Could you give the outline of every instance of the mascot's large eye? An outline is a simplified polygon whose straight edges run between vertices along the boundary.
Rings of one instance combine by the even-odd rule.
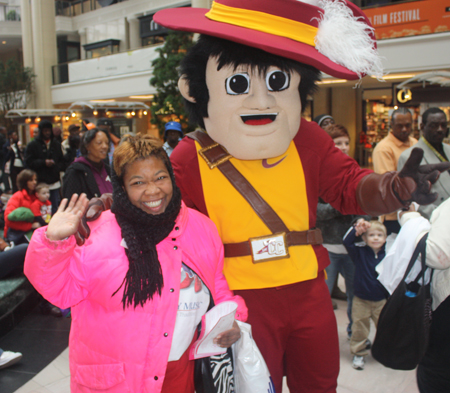
[[[227,94],[236,95],[241,94],[245,94],[249,92],[250,82],[250,78],[248,74],[244,73],[239,73],[233,75],[226,79],[226,90]]]
[[[266,84],[269,91],[281,91],[288,88],[289,86],[290,78],[289,74],[283,71],[279,70],[275,70],[270,72],[266,75]]]

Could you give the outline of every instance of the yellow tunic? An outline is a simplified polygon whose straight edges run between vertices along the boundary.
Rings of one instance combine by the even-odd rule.
[[[239,160],[233,157],[230,161],[247,179],[264,199],[276,212],[291,231],[303,231],[309,229],[309,212],[303,167],[295,145],[292,141],[289,148],[283,155],[269,160]],[[205,202],[209,216],[214,222],[224,243],[235,243],[245,241],[250,237],[270,235],[270,231],[246,201],[217,168],[211,170],[200,156],[199,165]],[[316,278],[318,271],[317,258],[311,245],[289,247],[290,258],[253,264],[251,256],[232,258],[225,258],[224,272],[231,290],[277,287]],[[202,147],[196,142],[197,151]],[[263,166],[263,161],[268,165]]]

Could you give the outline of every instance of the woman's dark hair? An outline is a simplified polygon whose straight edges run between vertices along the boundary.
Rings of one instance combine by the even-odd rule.
[[[218,59],[218,69],[231,64],[236,68],[240,65],[247,65],[253,69],[258,68],[260,73],[265,73],[269,67],[274,66],[286,72],[297,71],[301,77],[299,88],[302,110],[306,108],[307,97],[317,89],[316,82],[320,80],[320,71],[314,67],[285,58],[271,54],[262,50],[211,36],[201,35],[199,40],[190,50],[182,61],[180,71],[182,76],[186,78],[189,85],[189,95],[194,98],[195,103],[185,100],[185,105],[188,112],[190,122],[204,127],[203,119],[208,117],[207,107],[209,100],[209,94],[206,82],[206,67],[210,56]]]
[[[97,133],[100,132],[104,133],[107,136],[109,145],[112,142],[107,131],[96,128],[93,128],[93,129],[86,131],[83,136],[82,139],[80,147],[80,151],[82,155],[84,157],[88,155],[87,147],[91,141],[95,138]]]
[[[37,176],[36,172],[32,170],[28,169],[23,169],[18,175],[16,181],[17,186],[19,190],[24,190],[29,191],[27,186],[27,182],[31,180],[32,180],[33,176]]]

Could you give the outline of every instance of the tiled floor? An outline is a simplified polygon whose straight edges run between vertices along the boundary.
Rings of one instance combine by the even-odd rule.
[[[42,315],[37,307],[12,331],[0,339],[0,348],[11,351],[20,352],[23,354],[22,360],[18,363],[10,367],[0,370],[0,393],[12,393],[34,378],[44,386],[52,378],[58,377],[55,372],[50,377],[41,371],[67,348],[70,325],[70,319],[64,318],[56,318],[49,315]],[[68,369],[68,363],[64,369]]]
[[[56,341],[67,340],[68,320],[52,320],[50,326],[33,328],[33,317],[8,336],[0,340],[0,346],[13,350],[20,350],[25,353],[21,363],[4,370],[0,370],[0,384],[2,393],[11,393],[16,390],[4,390],[5,382],[10,386],[16,385],[16,389],[24,383],[23,374],[28,373],[28,378],[33,377],[19,389],[15,393],[70,393],[69,382],[68,357],[68,349],[64,350],[53,362],[36,375],[32,375],[37,368],[36,363],[48,364],[49,356],[44,348],[51,348],[55,353]],[[351,356],[349,352],[349,345],[346,335],[346,302],[337,300],[338,308],[336,315],[338,324],[341,353],[341,370],[338,382],[338,393],[418,393],[415,381],[415,371],[406,372],[387,369],[368,356],[365,369],[361,371],[354,370],[351,365]],[[39,342],[43,344],[40,350],[34,349],[30,353],[29,348],[24,348],[24,345],[32,345],[32,342]],[[289,393],[286,384],[282,393]],[[32,339],[31,341],[23,339],[29,335]],[[51,332],[53,337],[44,336]],[[8,371],[7,377],[2,374]],[[372,328],[371,339],[374,333]]]

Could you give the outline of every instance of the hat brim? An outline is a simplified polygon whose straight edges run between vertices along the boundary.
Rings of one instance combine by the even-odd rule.
[[[257,48],[276,55],[287,58],[310,65],[326,73],[335,77],[353,80],[360,78],[356,73],[332,61],[317,50],[311,46],[291,39],[270,34],[242,27],[215,21],[209,19],[204,15],[210,10],[202,8],[174,8],[159,10],[154,16],[154,21],[159,24],[171,29],[204,34],[233,41],[241,44]]]

